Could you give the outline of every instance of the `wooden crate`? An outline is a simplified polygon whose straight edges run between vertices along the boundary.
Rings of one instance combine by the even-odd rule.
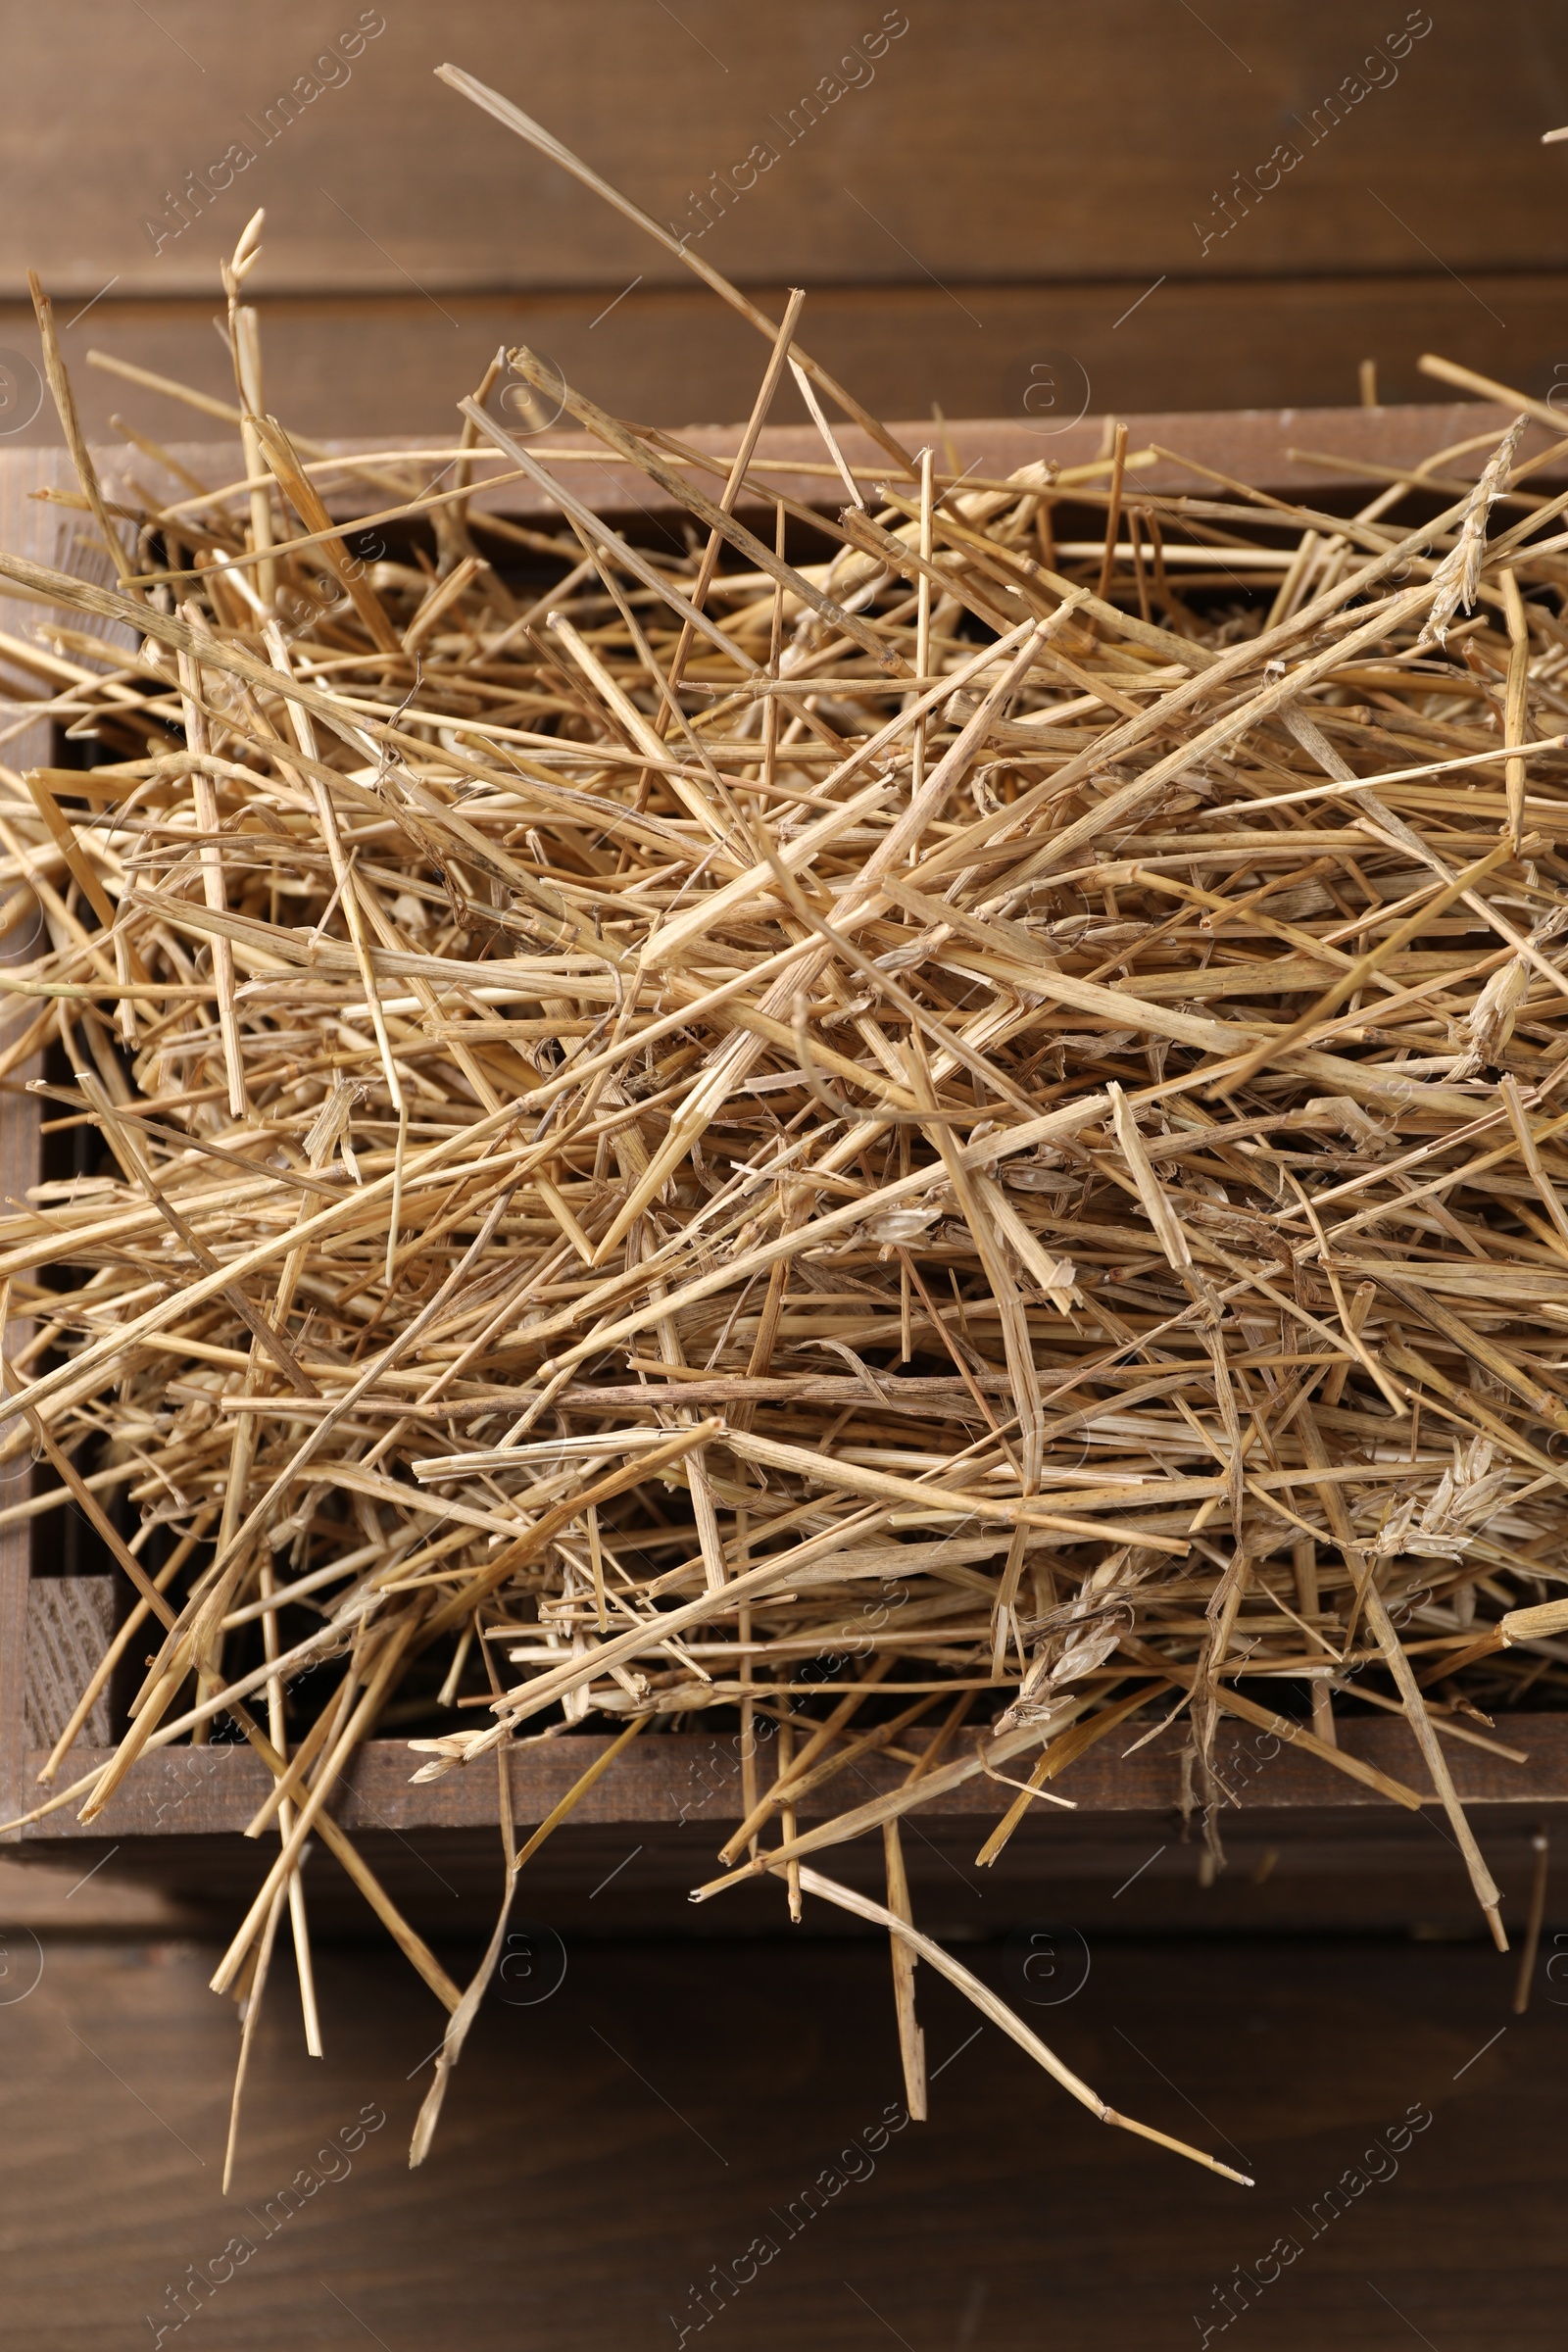
[[[1230,1725],[1220,1734],[1221,1770],[1239,1795],[1224,1832],[1253,1856],[1288,1849],[1303,1867],[1265,1875],[1266,1901],[1221,1886],[1202,1892],[1197,1923],[1398,1926],[1417,1916],[1458,1928],[1474,1916],[1464,1874],[1440,1831],[1437,1803],[1412,1816],[1380,1800],[1326,1766],[1287,1749],[1260,1759],[1253,1735]],[[739,1811],[740,1765],[733,1740],[696,1732],[642,1740],[581,1804],[570,1838],[546,1849],[536,1874],[558,1904],[576,1904],[595,1924],[680,1919],[682,1890],[711,1874],[711,1850]],[[1114,1890],[1125,1872],[1140,1876],[1139,1914],[1187,1923],[1196,1897],[1196,1856],[1182,1844],[1177,1733],[1127,1760],[1098,1748],[1062,1777],[1077,1812],[1025,1825],[994,1879],[1019,1904],[1045,1869],[1084,1915],[1136,1924]],[[67,1808],[6,1839],[30,1855],[69,1854],[87,1870],[109,1853],[189,1894],[248,1890],[261,1857],[238,1836],[267,1788],[265,1770],[247,1747],[172,1748],[141,1759],[100,1820],[84,1833]],[[1130,416],[1132,447],[1157,443],[1266,488],[1341,505],[1368,490],[1353,464],[1402,465],[1510,421],[1501,410],[1456,406]],[[494,1882],[499,1794],[492,1766],[416,1787],[405,1741],[370,1741],[347,1776],[339,1816],[413,1911],[453,1919]],[[0,1519],[0,1806],[6,1819],[38,1798],[36,1724],[60,1710],[61,1667],[91,1625],[92,1597],[29,1576],[29,1528]],[[1462,1744],[1447,1749],[1455,1780],[1519,1918],[1529,1872],[1529,1837],[1540,1821],[1568,1816],[1568,1714],[1536,1714],[1500,1723],[1498,1738],[1529,1752],[1522,1767]],[[68,484],[66,453],[42,447],[0,455],[0,545],[57,562],[70,511],[37,503],[29,493]],[[908,1840],[911,1875],[940,1890],[952,1870],[969,1871],[986,1823],[1009,1800],[993,1783],[972,1782],[916,1818],[923,1836]],[[1103,447],[1106,419],[1089,417],[1049,441],[1010,420],[959,420],[948,428],[961,466],[998,475],[1044,454],[1082,463]],[[587,1735],[514,1748],[510,1765],[514,1814],[520,1826],[540,1821],[604,1740]],[[0,1193],[21,1196],[36,1176],[38,1111],[26,1096],[0,1095]],[[1425,1768],[1402,1721],[1352,1719],[1341,1731],[1346,1749],[1425,1789]],[[572,468],[573,485],[607,515],[634,511],[627,469],[598,462]],[[204,481],[237,478],[238,445],[182,445],[178,458]],[[814,463],[821,445],[807,431],[781,426],[764,434],[763,455]],[[0,612],[0,665],[41,613],[13,598]],[[523,484],[495,495],[495,509],[536,526],[553,511]],[[756,1899],[747,1894],[688,1916],[719,1932],[756,1918]],[[96,453],[110,497],[123,473],[151,474],[147,462],[108,448]],[[1200,477],[1168,459],[1139,478],[1167,491],[1200,487]],[[783,477],[792,496],[825,505],[829,495],[817,474]],[[1330,452],[1346,462],[1340,472],[1305,464],[1292,450]],[[618,1886],[588,1915],[589,1886],[608,1870]],[[734,432],[710,427],[696,437],[716,452],[734,448]],[[806,1818],[839,1809],[836,1790],[804,1800]],[[867,1792],[892,1784],[892,1766],[864,1765]],[[637,507],[660,512],[663,496],[637,476]],[[78,1742],[72,1763],[79,1773],[104,1751]],[[930,428],[911,422],[896,428],[913,444]],[[833,1859],[853,1879],[859,1865],[853,1851]],[[425,1880],[433,1867],[447,1893],[433,1896]],[[580,435],[543,436],[578,447]]]

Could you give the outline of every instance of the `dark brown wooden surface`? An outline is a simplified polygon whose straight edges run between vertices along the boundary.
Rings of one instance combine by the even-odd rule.
[[[964,10],[914,12],[803,136],[789,110],[881,24],[906,13],[875,0],[804,0],[771,18],[735,0],[687,0],[676,16],[635,0],[543,0],[524,15],[494,0],[450,0],[440,11],[392,11],[356,59],[180,233],[156,252],[144,221],[173,215],[164,196],[234,140],[263,145],[261,111],[358,17],[290,1],[218,17],[198,0],[170,0],[132,23],[78,0],[4,10],[12,94],[10,237],[79,301],[119,270],[118,293],[210,295],[212,256],[265,200],[273,283],[292,291],[407,290],[406,270],[434,294],[499,285],[620,287],[632,271],[677,283],[679,265],[431,75],[445,58],[503,89],[662,220],[702,225],[688,199],[764,140],[783,152],[703,240],[721,269],[767,282],[908,283],[920,274],[890,229],[942,280],[1121,278],[1206,266],[1212,275],[1412,268],[1422,251],[1365,190],[1380,165],[1400,176],[1382,192],[1456,270],[1563,266],[1558,170],[1538,137],[1561,119],[1568,29],[1557,11],[1523,0],[1443,13],[1331,130],[1311,111],[1413,15],[1402,0],[1290,0],[1271,8],[1215,0],[1200,15],[1142,0],[1084,10],[1064,0],[974,0]],[[1265,162],[1291,129],[1306,157],[1224,237],[1213,196]],[[1192,223],[1212,214],[1216,240],[1204,255]],[[0,285],[25,293],[9,258]],[[846,181],[888,228],[846,198]]]
[[[241,1830],[271,1785],[264,1766],[246,1745],[168,1748],[139,1760],[95,1826],[94,1836],[150,1837]],[[739,1809],[740,1762],[736,1736],[696,1732],[643,1738],[581,1798],[576,1817],[584,1824],[673,1823],[700,1809],[715,1820]],[[411,1777],[423,1760],[399,1740],[381,1739],[358,1751],[337,1814],[347,1828],[471,1829],[499,1820],[495,1758],[417,1786]],[[1215,1740],[1215,1770],[1248,1808],[1281,1814],[1329,1807],[1396,1814],[1390,1801],[1317,1758],[1229,1721]],[[1528,1808],[1568,1802],[1568,1713],[1498,1718],[1498,1739],[1529,1755],[1523,1766],[1465,1744],[1445,1743],[1454,1784],[1466,1803]],[[1084,1813],[1156,1815],[1176,1810],[1181,1788],[1179,1751],[1186,1734],[1169,1733],[1128,1757],[1114,1736],[1066,1768],[1052,1785]],[[590,1734],[514,1745],[510,1752],[512,1800],[518,1824],[540,1822],[612,1741]],[[1341,1748],[1426,1794],[1431,1788],[1412,1735],[1403,1721],[1359,1718],[1340,1724]],[[870,1756],[851,1778],[809,1792],[801,1802],[802,1819],[824,1818],[899,1787],[906,1768]],[[919,1817],[983,1822],[1010,1805],[1011,1793],[979,1775],[933,1799]],[[81,1834],[68,1807],[32,1827],[28,1838],[74,1838]],[[78,1745],[72,1753],[72,1778],[106,1760],[109,1751]]]
[[[1375,1797],[1326,1765],[1229,1724],[1216,1749],[1225,1797],[1216,1816],[1228,1866],[1213,1884],[1203,1867],[1200,1817],[1184,1817],[1177,1733],[1124,1760],[1114,1740],[1069,1767],[1058,1784],[1074,1810],[1038,1803],[995,1866],[979,1870],[975,1854],[1011,1793],[978,1779],[906,1820],[905,1848],[918,1916],[975,1933],[1044,1913],[1120,1932],[1322,1930],[1470,1932],[1479,1914],[1442,1810],[1430,1800],[1414,1813]],[[694,1907],[689,1890],[722,1876],[716,1850],[741,1813],[734,1740],[698,1734],[646,1737],[628,1749],[529,1865],[526,1905],[599,1934],[656,1931],[703,1939],[769,1931],[782,1899],[774,1883],[750,1879]],[[64,1808],[8,1849],[61,1889],[97,1869],[96,1887],[158,1886],[185,1917],[231,1916],[248,1905],[272,1850],[240,1835],[267,1787],[249,1750],[222,1745],[146,1757],[88,1832]],[[502,1869],[494,1763],[413,1788],[414,1758],[400,1741],[381,1740],[361,1753],[336,1814],[400,1906],[429,1935],[488,1932]],[[1568,1835],[1568,1717],[1533,1716],[1506,1722],[1499,1735],[1531,1758],[1523,1767],[1453,1744],[1448,1759],[1517,1935],[1527,1912],[1534,1832],[1544,1824]],[[606,1743],[589,1735],[514,1750],[510,1762],[514,1811],[520,1830],[539,1821]],[[1345,1722],[1344,1746],[1426,1793],[1430,1787],[1412,1738],[1401,1722]],[[312,1912],[335,1931],[380,1933],[334,1861],[319,1852],[309,1868]],[[862,1758],[843,1780],[804,1800],[806,1826],[893,1787],[897,1768]],[[814,1865],[881,1896],[882,1843],[876,1833],[819,1854]]]
[[[734,0],[539,0],[525,12],[489,0],[380,13],[386,28],[314,78],[332,81],[270,129],[267,112],[357,19],[294,1],[217,12],[195,0],[107,11],[92,0],[6,0],[7,167],[0,228],[0,343],[37,363],[24,270],[34,265],[53,293],[91,428],[118,407],[158,432],[159,406],[75,365],[94,342],[222,392],[228,366],[211,326],[218,267],[255,204],[268,208],[267,257],[258,280],[273,405],[306,432],[432,428],[502,337],[537,341],[623,412],[670,424],[746,412],[758,368],[755,339],[638,230],[431,76],[448,58],[506,91],[677,234],[710,224],[696,250],[750,288],[808,287],[804,338],[882,413],[1018,414],[1036,363],[1065,351],[1090,373],[1095,407],[1182,408],[1352,398],[1358,360],[1376,358],[1388,397],[1420,397],[1415,358],[1434,346],[1542,395],[1568,355],[1562,324],[1564,155],[1538,142],[1568,111],[1568,20],[1545,0],[1426,12],[1394,0],[1215,0],[1200,11],[1158,0],[974,0],[962,8],[893,10],[819,0],[766,12]],[[734,171],[760,144],[777,158],[737,195]],[[222,188],[211,169],[236,144],[255,157]],[[807,128],[801,101],[825,82],[842,89]],[[866,56],[884,15],[909,28]],[[1301,160],[1269,167],[1284,141]]]
[[[1541,398],[1567,391],[1566,276],[1553,271],[1481,272],[1458,284],[1442,273],[1168,281],[1127,320],[1122,314],[1157,273],[1136,285],[1100,279],[1041,287],[983,278],[961,289],[965,313],[924,279],[905,286],[812,286],[801,332],[807,347],[876,415],[919,417],[991,415],[1020,419],[1039,411],[1043,369],[1096,413],[1282,405],[1330,406],[1356,400],[1359,361],[1374,358],[1384,402],[1442,402],[1447,395],[1415,365],[1430,350]],[[272,297],[258,287],[270,401],[293,430],[317,436],[452,432],[458,399],[474,386],[498,347],[528,343],[611,411],[668,428],[748,414],[767,354],[758,334],[704,288],[640,286],[606,317],[604,289],[448,293],[437,310],[416,293]],[[95,347],[231,403],[234,388],[207,297],[181,302],[105,298],[62,337],[82,417],[93,438],[109,439],[115,414],[163,441],[190,433],[193,412],[86,364]],[[37,368],[37,340],[30,306],[0,301],[0,347]],[[770,317],[781,316],[787,292],[768,282],[748,288]],[[45,401],[26,437],[59,442],[53,412]],[[789,383],[774,404],[780,418],[802,414]]]
[[[0,1818],[10,1818],[30,1800],[23,1793],[30,1775],[25,1771],[28,1598],[31,1536],[26,1524],[0,1524]],[[0,1198],[22,1197],[37,1175],[39,1110],[36,1102],[21,1093],[0,1094]],[[0,1465],[0,1498],[8,1502],[25,1492],[14,1462]],[[29,1334],[30,1326],[12,1326],[9,1333],[0,1332],[0,1343],[14,1347]],[[9,1438],[15,1433],[15,1417],[0,1419],[0,1435]],[[16,1076],[34,1074],[30,1064]]]
[[[1088,1939],[1080,1944],[969,1941],[954,1948],[1115,2106],[1251,2171],[1257,2186],[1240,2189],[1095,2122],[925,1967],[916,1982],[933,2081],[931,2116],[865,2156],[852,2151],[902,2096],[885,1942],[821,1943],[804,1930],[705,1951],[532,1933],[487,2002],[451,2087],[431,2159],[411,2175],[405,2153],[442,2012],[393,1956],[330,1949],[318,1961],[326,2059],[305,2057],[286,1956],[264,2013],[234,2193],[219,2194],[236,2034],[231,2006],[206,1990],[217,1952],[196,1942],[9,1943],[14,1988],[43,1970],[32,1995],[0,2010],[0,2288],[7,2340],[33,2352],[96,2352],[156,2342],[156,2325],[199,2307],[163,2351],[674,2352],[698,2289],[763,2236],[778,2249],[685,2352],[866,2352],[898,2340],[914,2352],[1162,2352],[1198,2344],[1219,2282],[1272,2276],[1219,2344],[1265,2352],[1398,2352],[1423,2340],[1441,2352],[1561,2352],[1567,2257],[1561,2220],[1568,2012],[1542,1969],[1528,2018],[1510,2016],[1511,1964],[1481,1944]],[[189,2283],[237,2234],[255,2250],[198,2306]],[[1432,2120],[1397,2152],[1374,2153],[1410,2111]],[[387,2120],[347,2154],[329,2152],[362,2118]],[[807,2223],[801,2194],[826,2173],[835,2189]],[[1301,2247],[1282,2270],[1265,2259],[1283,2235]],[[447,1948],[461,1976],[476,1955]]]

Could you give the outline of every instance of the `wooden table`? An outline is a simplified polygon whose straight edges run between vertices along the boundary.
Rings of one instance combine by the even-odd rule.
[[[1385,399],[1419,396],[1418,355],[1434,349],[1543,395],[1567,358],[1561,216],[1568,163],[1539,135],[1568,116],[1568,21],[1539,0],[1443,9],[1350,1],[968,0],[958,9],[800,0],[778,12],[726,0],[595,0],[587,38],[580,0],[449,0],[441,10],[328,11],[295,0],[245,12],[175,0],[149,9],[56,0],[7,12],[7,230],[0,266],[0,343],[38,360],[24,269],[35,266],[55,300],[83,416],[96,438],[116,409],[162,441],[181,431],[181,411],[84,365],[94,344],[232,400],[229,362],[212,328],[219,265],[256,205],[268,211],[264,263],[246,288],[261,309],[270,405],[293,431],[448,430],[455,402],[503,340],[543,348],[618,413],[671,426],[747,414],[765,347],[666,251],[431,76],[443,58],[495,84],[776,315],[789,285],[808,288],[802,341],[880,415],[1019,415],[1054,354],[1089,377],[1096,411],[1353,400],[1359,361],[1375,359]],[[354,49],[336,38],[359,21],[384,27]]]
[[[0,2009],[0,2282],[8,2338],[31,2352],[103,2352],[156,2341],[146,2315],[178,2316],[169,2292],[238,2235],[251,2250],[162,2352],[675,2352],[699,2292],[762,2235],[778,2249],[685,2352],[1165,2352],[1200,2344],[1194,2319],[1287,2233],[1300,2248],[1209,2352],[1559,2352],[1563,2340],[1562,2112],[1568,2085],[1568,2014],[1542,1977],[1528,2018],[1510,2016],[1511,1967],[1486,1944],[1343,1938],[1088,1936],[1092,1964],[1032,1988],[1069,1996],[1030,2007],[1019,1989],[1031,1947],[996,1935],[965,1897],[970,1936],[958,1952],[1118,2108],[1248,2166],[1258,2185],[1246,2191],[1097,2124],[925,1967],[916,1984],[932,2077],[931,2119],[852,2155],[902,2093],[885,1942],[820,1942],[809,1903],[804,1929],[709,1949],[566,1933],[502,1989],[546,2000],[488,1999],[450,2088],[431,2158],[411,2174],[405,2154],[442,2013],[390,1950],[328,1948],[318,1958],[325,2062],[305,2056],[287,1962],[267,1998],[232,2194],[219,2192],[236,2036],[231,2005],[207,1991],[214,1947],[171,1938],[87,1944],[42,1934],[43,1977],[29,1999]],[[1369,2154],[1411,2109],[1433,2120],[1395,2156]],[[803,2222],[802,2192],[829,2169],[833,2192]],[[1352,2167],[1385,2177],[1324,2203]],[[334,2157],[365,2112],[386,2122]]]

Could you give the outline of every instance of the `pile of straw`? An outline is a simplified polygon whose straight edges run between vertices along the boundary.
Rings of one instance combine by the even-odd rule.
[[[37,1189],[0,1224],[9,1316],[33,1332],[7,1366],[12,1456],[32,1445],[99,1529],[138,1595],[77,1724],[122,1656],[147,1662],[114,1759],[44,1801],[97,1816],[146,1750],[236,1727],[272,1768],[276,1854],[214,1983],[258,1998],[286,1913],[309,1980],[299,1855],[324,1836],[456,2015],[416,2155],[501,1938],[463,2001],[326,1809],[358,1742],[401,1722],[421,1776],[487,1769],[519,1739],[772,1718],[777,1779],[756,1780],[706,1900],[762,1871],[888,1928],[911,2111],[925,2111],[912,1961],[943,1967],[1099,2115],[1122,2121],[911,1922],[897,1819],[976,1773],[1018,1791],[984,1860],[1074,1756],[1182,1716],[1201,1795],[1221,1715],[1238,1715],[1407,1805],[1423,1798],[1338,1746],[1335,1693],[1404,1713],[1499,1943],[1498,1896],[1452,1788],[1446,1741],[1486,1738],[1484,1709],[1562,1691],[1568,1396],[1568,533],[1518,426],[1375,477],[1348,519],[1209,476],[1200,497],[1152,495],[1119,432],[1099,466],[965,481],[872,419],[801,347],[799,296],[776,323],[683,252],[772,346],[732,466],[608,415],[524,349],[505,364],[563,422],[540,437],[478,387],[453,447],[351,462],[311,460],[265,407],[255,316],[241,299],[260,221],[225,270],[245,476],[141,512],[104,504],[38,297],[52,384],[117,588],[0,557],[0,576],[44,603],[58,704],[107,763],[6,774],[0,843],[49,949],[6,969],[13,1074],[58,1039],[73,1072],[45,1115],[97,1130],[102,1173]],[[816,418],[828,513],[779,500],[757,436],[787,377]],[[573,458],[607,451],[644,475],[688,532],[616,529],[572,490]],[[800,1833],[800,1797],[871,1752],[906,1760],[899,1791]],[[871,1831],[886,1842],[885,1905],[821,1878],[805,1858]],[[468,503],[484,483],[524,478],[555,501],[560,527],[526,533]],[[494,92],[446,77],[638,220],[643,218]],[[344,541],[356,484],[361,520],[402,519],[405,555],[368,564]],[[328,1702],[293,1715],[290,1678],[331,1659]],[[128,623],[133,646],[109,673],[89,618]],[[1062,506],[1103,515],[1102,543],[1056,535]],[[128,1543],[103,1506],[117,1491],[141,1514]]]

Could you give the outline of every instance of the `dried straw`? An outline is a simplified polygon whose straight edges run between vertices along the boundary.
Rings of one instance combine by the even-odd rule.
[[[1565,1355],[1568,833],[1568,538],[1517,444],[1436,453],[1345,518],[1212,474],[1199,496],[1155,495],[1120,432],[1102,466],[962,485],[876,422],[775,322],[680,249],[770,346],[753,417],[728,468],[602,410],[524,350],[513,372],[564,404],[565,432],[519,435],[475,394],[455,447],[360,463],[366,513],[422,523],[405,561],[356,559],[347,468],[262,413],[260,333],[235,297],[260,249],[253,222],[227,274],[247,474],[168,506],[107,507],[50,363],[116,589],[0,556],[13,590],[136,633],[112,677],[81,629],[44,623],[40,684],[110,763],[0,775],[11,920],[39,909],[48,950],[6,968],[13,1073],[58,1039],[74,1079],[43,1088],[54,1125],[97,1130],[103,1173],[34,1189],[0,1225],[10,1314],[35,1326],[8,1370],[12,1457],[36,1442],[62,1482],[10,1518],[75,1496],[112,1547],[159,1639],[113,1760],[44,1801],[97,1816],[142,1752],[236,1724],[270,1769],[270,1866],[214,1982],[257,2004],[284,1908],[310,1983],[300,1856],[324,1837],[454,2018],[418,2156],[496,1951],[462,1996],[326,1809],[358,1743],[402,1722],[426,1779],[577,1727],[773,1720],[780,1743],[701,1900],[766,1873],[888,1931],[910,2113],[926,2108],[913,1964],[941,1967],[1094,2113],[1123,2121],[914,1925],[897,1822],[982,1774],[1013,1792],[985,1863],[1095,1740],[1181,1716],[1217,1863],[1215,1727],[1233,1714],[1403,1805],[1431,1800],[1339,1747],[1335,1697],[1402,1711],[1499,1944],[1498,1896],[1452,1786],[1446,1744],[1565,1678]],[[787,367],[817,416],[831,517],[778,499],[758,437]],[[570,487],[576,460],[612,452],[690,517],[689,553],[614,528]],[[869,1754],[904,1762],[902,1786],[801,1829],[800,1803]],[[873,1831],[884,1838],[885,1906],[801,1863]],[[469,503],[486,482],[522,478],[549,494],[560,529],[523,532]],[[445,78],[641,220],[508,101],[449,71]],[[292,1711],[290,1678],[332,1660],[315,1716]],[[102,1507],[119,1491],[141,1515],[127,1544]]]

